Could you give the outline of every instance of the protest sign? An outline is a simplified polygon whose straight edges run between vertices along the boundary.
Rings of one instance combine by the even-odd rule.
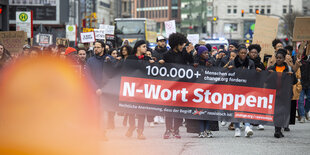
[[[115,26],[110,25],[100,24],[99,27],[99,29],[101,29],[105,31],[105,34],[109,34],[114,35]]]
[[[57,45],[62,45],[66,47],[70,46],[69,45],[69,39],[65,38],[56,38],[56,45],[59,46]]]
[[[188,41],[192,43],[194,45],[199,43],[199,34],[188,34],[187,37]]]
[[[254,30],[253,44],[260,44],[261,48],[260,57],[263,59],[261,59],[263,62],[264,55],[273,55],[274,53],[274,49],[272,45],[272,41],[276,38],[278,30],[278,26],[279,20],[278,18],[271,17],[260,15],[256,15],[255,29]]]
[[[101,39],[104,40],[105,38],[105,30],[101,29],[94,29],[95,34],[95,38],[101,40]]]
[[[48,46],[53,44],[53,35],[51,34],[38,34],[36,37],[36,43],[40,45],[41,46]]]
[[[95,36],[94,32],[85,32],[87,33],[81,33],[80,35],[82,44],[83,43],[88,43],[95,42]]]
[[[293,37],[293,41],[310,41],[310,28],[309,30],[310,24],[310,17],[296,17],[294,26]]]
[[[176,33],[176,31],[175,20],[171,20],[169,21],[165,21],[165,26],[166,36],[167,38],[171,35],[169,34]]]
[[[25,32],[21,31],[3,31],[1,32],[0,33],[0,43],[3,44],[6,49],[11,53],[18,53],[22,51],[23,47],[27,42],[27,34]]]
[[[153,115],[164,115],[168,117],[221,121],[236,122],[244,121],[256,124],[264,124],[285,127],[288,123],[290,111],[290,105],[291,87],[290,82],[293,78],[285,73],[270,73],[266,71],[260,72],[253,70],[233,69],[229,70],[224,68],[207,68],[200,66],[196,68],[192,66],[176,64],[150,64],[127,59],[125,63],[117,68],[109,67],[105,67],[106,76],[102,88],[103,93],[102,98],[102,102],[106,109],[131,113]]]

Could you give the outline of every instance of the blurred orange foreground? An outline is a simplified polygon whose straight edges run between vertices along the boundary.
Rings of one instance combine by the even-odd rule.
[[[34,59],[23,59],[10,66],[0,74],[0,154],[3,155],[63,155],[93,155],[98,154],[99,140],[99,119],[97,102],[93,98],[92,91],[85,79],[81,79],[73,69],[70,63],[57,59],[46,57],[41,57]]]

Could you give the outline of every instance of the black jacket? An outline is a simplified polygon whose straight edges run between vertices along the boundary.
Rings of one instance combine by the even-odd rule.
[[[188,64],[193,63],[193,59],[192,55],[187,53],[187,52],[183,50],[182,52],[174,52],[171,48],[167,53],[163,55],[163,60],[167,63],[171,63],[184,64]]]
[[[247,57],[246,58],[244,61],[241,61],[241,60],[238,55],[237,55],[235,59],[229,63],[229,66],[231,66],[231,65],[235,67],[236,68],[251,69],[255,69],[255,65],[253,61]]]
[[[163,55],[167,53],[168,51],[166,47],[164,48],[159,49],[158,45],[157,47],[156,45],[155,50],[153,50],[152,55],[152,56],[157,58],[157,61],[161,60],[162,58],[163,60]]]
[[[295,74],[293,70],[290,66],[286,65],[288,64],[284,62],[284,64],[285,68],[283,72],[293,72],[292,85],[296,84],[297,83],[297,79]],[[267,71],[268,69],[268,71],[271,70],[276,71],[276,64],[275,64],[272,66],[268,67]]]
[[[259,68],[263,70],[265,70],[265,66],[264,65],[261,61],[261,59],[259,56],[255,59],[250,59],[254,62],[255,68]]]
[[[303,89],[309,89],[310,87],[310,56],[307,57],[306,55],[301,61],[302,65],[300,68],[301,74],[301,82]]]

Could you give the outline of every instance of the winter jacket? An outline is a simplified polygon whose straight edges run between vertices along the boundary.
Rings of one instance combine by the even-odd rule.
[[[189,64],[193,63],[193,59],[192,55],[187,53],[187,52],[183,50],[182,52],[174,52],[171,48],[167,53],[163,55],[163,59],[166,63],[170,63],[185,64]]]
[[[247,57],[246,58],[244,61],[241,60],[238,55],[237,55],[235,59],[229,63],[229,66],[234,66],[236,68],[251,69],[255,69],[255,65],[253,61]]]
[[[91,75],[91,76],[95,82],[97,86],[97,88],[101,88],[103,84],[104,72],[103,74],[104,68],[104,66],[111,63],[115,63],[115,59],[111,56],[107,54],[106,54],[102,56],[95,55],[91,57],[87,60],[87,65],[89,72]],[[109,56],[110,60],[105,60],[107,56],[108,58]]]
[[[254,62],[255,68],[260,68],[261,70],[265,70],[265,66],[264,65],[261,61],[261,59],[258,55],[258,57],[254,59],[250,59]]]
[[[156,45],[155,49],[152,54],[153,57],[156,57],[157,61],[162,60],[163,59],[163,55],[167,53],[168,51],[166,47],[165,48],[161,48],[161,49],[157,46]]]

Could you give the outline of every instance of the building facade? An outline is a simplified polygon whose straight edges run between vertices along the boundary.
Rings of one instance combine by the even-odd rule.
[[[198,33],[202,36],[210,35],[211,31],[211,22],[213,15],[213,0],[181,0],[181,31],[188,34],[193,33]]]
[[[243,41],[246,40],[252,40],[253,34],[251,34],[251,31],[254,30],[255,24],[255,20],[257,13],[263,15],[271,16],[280,18],[278,34],[278,38],[284,38],[285,36],[282,32],[285,27],[283,24],[284,16],[289,13],[289,6],[290,1],[291,1],[291,12],[302,12],[303,10],[302,4],[302,0],[294,0],[294,1],[289,0],[214,0],[213,6],[214,4],[213,16],[217,17],[217,21],[213,23],[214,29],[213,37],[216,38],[222,37],[231,40]],[[243,17],[242,14],[242,10],[244,10]]]
[[[163,0],[134,0],[133,4],[132,5],[132,17],[135,18],[146,18],[155,20],[157,23],[158,32],[162,33],[163,35],[164,27],[164,23],[165,21],[174,20],[176,21],[176,25],[177,29],[179,29],[181,20],[180,16],[181,14],[180,10],[181,6],[181,0],[169,0],[171,1]]]
[[[0,0],[0,31],[8,31],[9,29],[9,4],[8,0]]]

